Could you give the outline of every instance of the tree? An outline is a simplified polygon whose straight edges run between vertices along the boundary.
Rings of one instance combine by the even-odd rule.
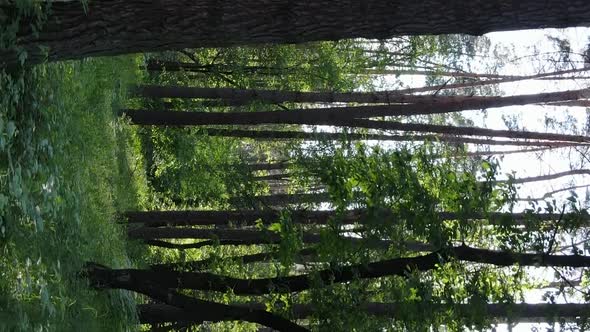
[[[573,146],[577,145],[576,143],[557,141],[523,140],[498,140],[452,135],[432,135],[424,134],[420,135],[410,134],[404,135],[378,134],[344,133],[294,131],[278,130],[249,130],[212,128],[206,127],[201,129],[203,133],[209,136],[247,138],[259,140],[292,140],[315,141],[339,141],[370,140],[383,141],[406,142],[441,142],[453,144],[469,144],[490,145],[513,146],[542,146],[548,148],[552,148]],[[482,152],[481,155],[489,155],[494,154],[493,152]]]
[[[317,102],[330,103],[341,102],[400,104],[412,104],[410,105],[393,105],[386,107],[367,106],[351,107],[339,107],[339,111],[343,113],[353,113],[357,116],[363,113],[376,113],[375,116],[392,116],[422,114],[433,114],[457,111],[542,103],[575,100],[590,97],[590,93],[588,89],[528,95],[520,95],[504,97],[408,95],[395,91],[363,92],[349,92],[345,93],[325,92],[279,91],[250,89],[214,88],[170,86],[159,86],[145,85],[132,87],[130,90],[133,95],[151,98],[191,98],[222,99],[228,105],[240,105],[255,101],[270,103],[282,103],[286,102],[303,103],[312,103]],[[305,109],[304,112],[313,112],[320,109]]]
[[[124,110],[123,113],[130,118],[133,124],[144,125],[169,126],[192,126],[282,124],[317,125],[327,125],[343,127],[420,132],[428,132],[441,134],[498,137],[517,139],[532,139],[578,143],[589,143],[590,139],[587,136],[519,131],[501,130],[473,127],[462,127],[428,124],[406,123],[394,121],[379,121],[357,118],[356,117],[384,116],[374,110],[380,106],[371,106],[370,109],[353,110],[349,113],[344,110],[341,112],[338,108],[330,109],[319,109],[315,111],[294,112],[289,111],[249,112],[207,113],[199,112],[157,111],[133,110]]]
[[[394,1],[374,0],[360,3],[340,0],[308,1],[277,1],[270,3],[254,0],[242,1],[238,4],[231,1],[218,1],[214,3],[203,1],[183,1],[147,3],[140,1],[111,0],[107,1],[89,2],[85,7],[79,2],[52,2],[52,11],[41,31],[37,32],[29,29],[25,21],[18,34],[19,46],[27,52],[32,63],[40,62],[44,57],[40,49],[44,47],[48,48],[47,59],[53,61],[142,52],[152,52],[202,47],[218,47],[270,43],[299,43],[311,41],[362,38],[384,39],[398,35],[441,34],[458,33],[480,35],[487,32],[548,27],[562,28],[589,24],[588,4],[584,0],[548,1],[540,3],[534,0],[503,0],[499,2],[477,1],[467,1],[450,5],[444,0],[431,0],[427,3],[399,0]],[[0,57],[4,64],[12,65],[16,64],[16,55],[11,51],[3,49]]]
[[[520,303],[512,304],[486,304],[485,309],[486,316],[496,318],[500,321],[505,322],[517,323],[546,321],[551,322],[557,319],[566,319],[573,320],[579,317],[584,317],[590,308],[588,304],[569,303],[565,304],[550,304],[542,303],[538,304]],[[141,323],[147,323],[152,324],[177,322],[188,323],[192,325],[198,324],[202,321],[195,317],[195,313],[164,304],[147,304],[138,306],[138,315]],[[397,318],[402,318],[400,307],[415,307],[416,312],[430,305],[423,305],[412,303],[394,303],[370,302],[358,306],[360,310],[366,311],[369,315]],[[455,310],[461,312],[468,312],[471,305],[467,304],[430,304],[435,312],[443,312],[449,310]],[[301,319],[311,316],[315,310],[312,305],[299,304],[293,306],[291,311],[295,318]],[[260,310],[266,308],[264,303],[236,303],[235,305]]]
[[[308,330],[286,319],[263,310],[255,310],[248,308],[227,305],[203,300],[178,293],[171,289],[161,288],[161,285],[154,285],[153,280],[131,277],[133,278],[125,280],[114,277],[117,271],[94,263],[88,263],[84,270],[84,273],[94,287],[99,288],[125,289],[137,292],[151,297],[166,304],[197,314],[205,320],[213,321],[236,320],[243,320],[257,323],[274,328],[280,331],[308,331]]]
[[[241,279],[223,276],[205,272],[188,272],[168,270],[152,270],[126,269],[110,270],[102,278],[107,285],[113,283],[108,280],[141,280],[152,283],[164,288],[181,289],[189,289],[224,292],[231,289],[236,295],[260,295],[274,292],[283,293],[299,292],[311,288],[315,278],[319,279],[324,287],[337,283],[347,282],[359,278],[377,278],[389,276],[406,276],[409,271],[426,271],[435,269],[437,265],[454,259],[478,263],[492,264],[498,266],[510,266],[516,264],[523,266],[547,266],[586,267],[590,266],[590,257],[575,255],[524,254],[509,252],[502,252],[461,246],[446,249],[420,256],[408,258],[397,258],[358,265],[344,266],[337,269],[324,269],[314,274],[258,279]]]

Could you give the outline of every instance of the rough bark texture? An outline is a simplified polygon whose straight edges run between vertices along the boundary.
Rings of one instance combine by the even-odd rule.
[[[546,181],[568,176],[579,175],[590,175],[590,169],[582,169],[578,170],[573,170],[545,175],[529,177],[520,178],[516,178],[512,180],[501,180],[495,182],[500,183],[510,182],[516,184],[520,184],[534,182]]]
[[[499,140],[475,138],[451,135],[396,135],[374,134],[343,133],[321,132],[284,131],[272,130],[249,130],[231,129],[203,128],[203,132],[208,136],[229,137],[250,138],[260,140],[278,140],[299,139],[308,141],[339,140],[372,140],[385,141],[408,142],[421,142],[425,141],[464,144],[494,145],[509,146],[544,146],[549,148],[560,147],[575,146],[579,144],[565,142],[545,141]]]
[[[334,140],[369,140],[405,142],[422,141],[466,144],[492,145],[513,146],[545,146],[550,148],[555,147],[575,146],[577,143],[542,141],[526,141],[504,140],[482,139],[450,135],[395,135],[373,134],[342,133],[320,132],[281,131],[269,130],[248,130],[230,129],[204,128],[203,132],[210,136],[250,138],[261,140],[275,140],[298,139],[309,141]]]
[[[312,278],[320,280],[326,285],[351,281],[358,278],[376,278],[388,276],[406,276],[409,270],[424,271],[434,269],[438,265],[453,258],[461,261],[465,261],[503,266],[519,265],[524,266],[585,267],[590,267],[590,257],[577,255],[524,254],[520,253],[497,251],[460,246],[420,256],[408,258],[396,258],[365,264],[361,264],[323,270],[316,272],[312,275],[306,274],[294,276],[254,279],[242,279],[223,276],[205,272],[186,272],[167,270],[156,270],[122,269],[110,271],[110,278],[117,280],[146,280],[165,288],[182,289],[189,289],[224,292],[231,289],[236,295],[260,295],[273,292],[284,293],[298,292],[309,289],[312,285]]]
[[[570,191],[574,191],[577,189],[586,188],[590,187],[589,183],[584,185],[572,186],[564,188],[551,191],[544,194],[544,195],[540,197],[536,197],[530,198],[532,197],[522,198],[518,198],[519,201],[530,201],[528,202],[535,201],[541,201],[548,198],[552,197],[553,195],[561,192]]]
[[[586,0],[474,0],[470,1],[446,0],[413,1],[407,0],[243,0],[239,1],[221,0],[103,0],[89,1],[86,13],[79,1],[53,2],[51,15],[45,28],[36,36],[26,28],[19,35],[19,43],[32,57],[32,61],[40,61],[39,46],[49,47],[48,57],[50,61],[143,52],[153,52],[190,48],[272,43],[298,43],[311,41],[359,38],[383,39],[398,35],[439,34],[461,33],[479,35],[487,32],[550,27],[561,28],[575,26],[586,26],[590,24],[590,3]],[[5,52],[0,57],[9,64],[17,62]]]
[[[517,105],[575,100],[590,97],[590,91],[586,89],[546,93],[502,97],[498,96],[444,96],[412,95],[402,94],[395,90],[372,92],[314,92],[219,88],[145,85],[130,87],[130,92],[137,96],[153,98],[181,98],[222,99],[226,105],[240,105],[256,101],[271,103],[282,103],[286,102],[303,103],[315,103],[319,102],[328,103],[351,103],[410,104],[412,105],[391,105],[387,107],[364,106],[347,108],[343,107],[336,109],[344,116],[350,113],[363,111],[370,116],[387,116],[431,114]],[[304,109],[299,111],[311,112],[315,109]],[[366,116],[354,114],[355,117],[366,117]],[[314,110],[322,112],[325,108]]]
[[[542,322],[550,322],[560,319],[570,320],[579,317],[587,317],[590,310],[590,304],[582,303],[553,304],[541,303],[533,304],[529,303],[499,304],[493,304],[485,305],[485,316],[502,321],[516,322],[520,323],[529,322],[537,323]],[[145,324],[152,324],[176,322],[185,322],[195,324],[201,323],[198,314],[171,306],[163,304],[148,304],[137,306],[139,321]],[[419,311],[421,307],[414,303],[392,303],[371,302],[361,304],[357,307],[370,315],[392,318],[400,318],[400,311]],[[461,312],[471,312],[471,305],[463,304],[446,305],[442,304],[420,304],[424,307],[431,307],[433,312],[442,312],[450,310]],[[291,309],[292,316],[297,319],[303,319],[312,315],[316,310],[312,305],[294,304]],[[237,306],[241,306],[256,310],[265,310],[266,304],[261,303],[249,303],[245,304],[233,304]],[[416,306],[416,309],[408,309],[407,306]]]
[[[573,69],[538,74],[527,76],[517,76],[493,79],[462,83],[445,84],[413,88],[399,89],[398,93],[408,94],[429,92],[450,89],[457,89],[472,88],[482,86],[527,80],[536,79],[551,79],[558,75],[571,74],[590,70],[590,68],[579,68]]]
[[[210,211],[187,210],[183,211],[130,211],[123,213],[129,223],[140,223],[147,227],[215,225],[226,226],[238,224],[253,225],[259,220],[266,224],[277,222],[280,216],[280,212],[275,210],[234,210]],[[488,220],[492,225],[500,222],[519,223],[526,219],[548,221],[557,220],[561,217],[588,220],[589,216],[585,214],[562,214],[513,213],[495,213],[462,215],[450,212],[440,212],[439,217],[444,220],[452,220],[462,217],[474,220]],[[336,216],[335,211],[324,210],[320,211],[296,210],[290,211],[293,223],[306,224],[326,224],[330,218],[338,218],[344,224],[362,223],[367,213],[364,209],[346,211],[343,215]],[[392,214],[384,211],[379,213],[383,218],[384,222],[388,222],[387,218]]]
[[[159,111],[133,110],[123,110],[123,113],[130,117],[132,123],[140,125],[175,126],[238,125],[285,124],[312,125],[328,125],[342,127],[400,131],[426,132],[450,135],[482,136],[518,139],[528,139],[583,143],[590,143],[590,138],[585,136],[522,131],[498,130],[474,127],[462,127],[428,124],[406,123],[394,121],[378,121],[359,118],[360,117],[379,116],[375,109],[368,113],[364,111],[356,111],[348,113],[337,109],[322,109],[324,110],[297,112],[291,111],[245,112],[211,113],[203,112]]]
[[[173,228],[167,227],[159,228],[145,227],[127,231],[130,238],[146,240],[150,241],[156,239],[209,239],[218,240],[219,244],[234,245],[246,245],[279,244],[282,240],[280,234],[266,231],[244,230],[227,229],[223,230],[202,229],[194,228]],[[352,237],[342,237],[343,240],[359,247],[366,247],[378,249],[387,249],[393,245],[404,248],[410,251],[422,252],[434,250],[432,246],[428,244],[417,242],[410,242],[400,243],[399,241],[385,240],[367,240],[362,238]],[[310,244],[319,244],[322,238],[319,234],[311,233],[302,233],[301,238],[302,242]]]
[[[282,317],[263,310],[228,305],[204,300],[187,296],[179,293],[173,290],[164,288],[162,284],[154,283],[153,279],[145,278],[140,274],[132,274],[122,275],[116,272],[120,270],[113,270],[97,264],[88,263],[84,271],[84,275],[88,278],[92,286],[99,288],[105,288],[124,289],[134,291],[148,296],[165,304],[187,311],[193,312],[195,318],[200,322],[205,320],[214,322],[221,321],[240,320],[257,323],[266,326],[270,327],[276,330],[288,332],[293,331],[302,332],[308,330]]]

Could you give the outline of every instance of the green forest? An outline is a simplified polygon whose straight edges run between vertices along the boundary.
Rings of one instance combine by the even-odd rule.
[[[590,138],[590,5],[587,0],[429,0],[419,1],[397,0],[213,0],[0,0],[0,331],[333,331],[542,331],[590,331]]]

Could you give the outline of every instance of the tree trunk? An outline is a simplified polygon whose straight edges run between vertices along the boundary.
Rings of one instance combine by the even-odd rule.
[[[254,279],[242,279],[223,276],[205,272],[186,272],[167,270],[150,270],[128,269],[111,270],[111,278],[117,280],[145,280],[164,288],[227,292],[230,289],[235,295],[261,295],[271,293],[287,293],[303,291],[309,289],[320,280],[327,286],[333,283],[349,282],[358,278],[377,278],[389,276],[407,276],[408,271],[425,271],[430,270],[450,259],[502,266],[509,266],[517,264],[521,266],[590,267],[590,257],[577,255],[561,255],[527,254],[497,251],[460,246],[431,253],[426,255],[408,258],[396,258],[365,264],[360,264],[316,271],[313,275],[309,274],[281,277]]]
[[[128,211],[123,214],[129,223],[142,223],[146,226],[152,227],[163,226],[208,225],[224,225],[237,224],[254,225],[258,219],[267,224],[276,222],[280,216],[280,212],[275,210],[237,210],[233,211]],[[292,220],[299,223],[321,224],[334,215],[334,211],[320,211],[296,210],[291,212]],[[349,220],[354,220],[357,216],[357,212],[350,212]]]
[[[578,68],[574,69],[564,70],[546,73],[542,73],[525,76],[517,76],[484,80],[462,83],[442,84],[438,85],[413,88],[409,88],[397,90],[398,93],[403,94],[409,94],[429,92],[436,92],[442,90],[472,88],[482,86],[528,80],[552,78],[554,76],[575,73],[586,71],[590,70],[590,68]]]
[[[548,104],[548,106],[558,106],[577,107],[581,107],[590,108],[590,100],[585,99],[581,99],[579,100],[575,100],[559,102],[553,102]]]
[[[220,244],[237,245],[248,245],[277,244],[282,241],[280,234],[267,231],[243,230],[227,229],[221,230],[190,228],[164,228],[142,227],[144,228],[133,229],[128,231],[128,237],[135,239],[149,240],[158,239],[207,239],[218,240]],[[431,245],[418,242],[410,242],[400,243],[399,241],[385,240],[366,239],[354,237],[342,237],[342,239],[352,245],[361,246],[377,249],[387,249],[393,245],[397,245],[411,251],[421,252],[434,250]],[[315,244],[320,243],[322,237],[318,234],[312,233],[304,233],[300,236],[303,243],[310,244]]]
[[[281,173],[278,174],[273,174],[261,176],[257,176],[253,177],[253,180],[258,181],[273,181],[271,180],[280,181],[287,181],[291,178],[289,174]]]
[[[161,284],[155,284],[151,282],[154,280],[146,279],[142,275],[132,274],[128,274],[128,279],[122,278],[118,270],[113,270],[97,264],[88,263],[83,273],[89,280],[92,286],[99,288],[123,289],[137,292],[148,296],[163,303],[183,310],[192,312],[197,321],[201,322],[205,320],[217,322],[222,321],[241,320],[256,323],[273,328],[279,331],[308,331],[308,330],[282,317],[263,310],[241,307],[217,303],[187,296],[170,289],[163,288]]]
[[[281,75],[285,73],[289,73],[294,71],[295,67],[279,67],[257,66],[237,66],[217,64],[202,64],[186,62],[164,61],[150,60],[144,68],[149,71],[156,71],[177,72],[181,71],[185,72],[204,73],[218,73],[228,75],[232,75],[237,73],[244,74],[246,73],[260,75]]]
[[[502,322],[519,323],[529,322],[533,323],[557,321],[563,319],[570,321],[578,317],[586,317],[590,311],[590,304],[582,303],[568,303],[562,304],[536,303],[494,304],[485,304],[485,316]],[[452,310],[456,312],[470,312],[474,308],[469,304],[455,304],[451,305],[443,304],[389,303],[373,302],[359,304],[358,309],[363,311],[370,315],[391,318],[401,318],[400,312],[418,312],[426,307],[432,308],[432,312],[448,312]],[[196,324],[200,324],[199,316],[194,313],[164,304],[145,304],[137,306],[138,316],[141,324],[157,324],[178,322]],[[312,315],[316,310],[312,305],[304,304],[294,304],[290,310],[294,319],[304,319]],[[266,310],[266,304],[260,303],[250,303],[244,304],[238,303],[232,305],[245,307],[256,310]],[[407,309],[413,305],[416,309]]]
[[[555,28],[590,25],[590,4],[585,0],[499,0],[490,2],[485,0],[457,1],[450,3],[446,0],[411,1],[405,0],[369,0],[360,2],[349,0],[280,0],[272,1],[250,0],[235,1],[223,0],[167,0],[155,1],[133,0],[88,1],[86,6],[76,1],[53,2],[47,22],[38,33],[33,32],[24,21],[18,36],[18,47],[23,47],[32,63],[42,61],[42,47],[48,48],[48,60],[52,61],[143,52],[156,52],[189,48],[214,47],[275,43],[299,43],[312,41],[357,38],[384,39],[398,35],[451,34],[461,33],[479,35],[489,32],[553,27]],[[10,66],[16,64],[16,55],[4,50],[0,58]]]
[[[491,97],[485,96],[448,96],[406,95],[394,90],[373,92],[313,92],[220,88],[169,86],[141,85],[129,88],[132,95],[143,97],[154,98],[181,98],[222,99],[226,105],[241,105],[256,101],[276,104],[285,102],[302,103],[336,103],[361,103],[402,104],[411,103],[411,105],[341,107],[333,110],[343,116],[357,117],[397,116],[406,115],[432,114],[520,105],[575,100],[590,97],[590,91],[586,89],[567,91],[502,97],[498,96]],[[293,110],[281,112],[326,112],[327,108]]]
[[[508,146],[545,146],[549,148],[558,147],[574,146],[579,144],[573,143],[549,141],[526,141],[504,140],[482,139],[451,135],[396,135],[374,134],[343,133],[321,132],[286,131],[264,130],[249,130],[231,129],[203,128],[203,133],[209,136],[229,137],[250,138],[260,140],[275,140],[298,139],[309,141],[369,140],[407,142],[419,141],[442,142],[460,144],[497,145]]]
[[[300,111],[238,112],[216,113],[200,112],[158,111],[134,110],[123,110],[125,114],[130,117],[132,123],[140,125],[175,126],[234,125],[290,124],[307,125],[323,125],[343,127],[401,131],[426,132],[451,135],[482,136],[518,139],[532,139],[582,143],[590,143],[590,138],[585,136],[522,131],[498,130],[474,127],[462,127],[428,124],[405,123],[394,121],[379,121],[355,118],[365,116],[379,116],[375,109],[370,112],[365,111],[344,112],[337,109],[319,109],[315,111]],[[391,106],[371,106],[378,108]]]
[[[497,155],[505,155],[516,154],[536,152],[546,151],[549,150],[554,149],[554,147],[541,147],[537,148],[526,149],[514,150],[492,151],[480,151],[468,152],[464,154],[465,156],[470,157],[477,157]],[[458,155],[459,158],[463,155]]]
[[[129,223],[142,223],[145,227],[178,226],[221,225],[226,226],[238,224],[249,225],[255,225],[258,219],[265,224],[270,224],[278,221],[280,217],[280,212],[273,210],[193,211],[128,211],[123,214]],[[366,214],[366,210],[359,209],[347,211],[344,215],[337,215],[335,211],[325,210],[318,211],[300,210],[290,210],[292,222],[300,224],[316,224],[320,225],[328,223],[329,219],[336,218],[343,224],[362,224]],[[442,220],[454,220],[462,217],[474,220],[488,220],[492,225],[508,220],[517,225],[526,219],[545,221],[558,220],[562,214],[543,213],[507,213],[497,212],[482,214],[463,215],[450,212],[441,212],[438,217]],[[586,214],[564,214],[563,218],[573,218],[586,221],[590,220],[590,216]],[[384,221],[392,215],[387,211],[382,211]]]
[[[510,180],[500,180],[494,181],[497,183],[507,183],[509,182],[515,184],[519,184],[535,182],[546,181],[568,176],[579,175],[590,175],[590,169],[582,169],[578,170],[573,170],[552,174],[537,176],[521,178],[517,178]]]
[[[555,194],[566,191],[573,191],[577,189],[584,188],[588,188],[590,185],[588,184],[584,184],[586,185],[573,186],[551,191],[544,194],[543,196],[534,198],[519,198],[516,200],[521,201],[530,201],[528,202],[535,201],[541,201],[548,198],[552,197]]]

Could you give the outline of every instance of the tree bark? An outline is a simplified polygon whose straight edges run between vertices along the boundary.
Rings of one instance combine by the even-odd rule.
[[[514,139],[529,139],[553,141],[581,143],[590,143],[590,137],[581,135],[570,135],[549,133],[522,131],[499,130],[475,127],[462,127],[439,125],[408,123],[404,123],[393,121],[378,121],[362,119],[355,119],[351,121],[341,121],[334,126],[343,126],[383,130],[392,130],[436,133],[440,134],[477,136],[498,137]]]
[[[143,294],[168,305],[192,312],[197,320],[201,322],[205,320],[217,322],[222,321],[241,320],[256,323],[273,328],[279,331],[297,331],[302,332],[308,330],[282,317],[263,310],[235,306],[217,303],[187,296],[170,289],[163,288],[161,284],[154,284],[152,280],[144,278],[140,275],[132,274],[128,274],[128,279],[121,276],[118,272],[97,264],[88,263],[83,273],[89,280],[92,286],[99,288],[123,289],[132,291]]]
[[[409,94],[429,92],[436,92],[442,90],[458,89],[473,88],[481,86],[521,81],[527,80],[542,79],[550,78],[554,76],[575,73],[590,70],[590,68],[578,68],[546,73],[542,73],[526,76],[517,76],[469,82],[462,83],[442,84],[438,85],[413,88],[409,88],[397,90],[399,94]]]
[[[518,323],[533,322],[531,323],[551,322],[561,319],[572,320],[578,317],[587,317],[590,310],[590,304],[582,303],[551,304],[547,303],[526,303],[504,304],[491,303],[485,305],[485,316],[505,322]],[[465,304],[455,304],[451,305],[443,304],[388,303],[378,302],[361,303],[358,307],[369,315],[391,318],[400,318],[401,306],[406,311],[416,312],[425,306],[431,306],[433,312],[446,312],[450,310],[457,312],[470,312],[473,305]],[[137,306],[138,316],[141,324],[157,324],[177,322],[200,324],[199,318],[195,317],[195,313],[164,304],[146,304]],[[291,309],[292,316],[297,319],[304,319],[312,315],[316,310],[312,305],[304,304],[294,304]],[[258,310],[266,309],[266,305],[262,303],[248,303],[246,304],[232,304]],[[417,308],[407,310],[408,306],[414,306]]]
[[[290,179],[290,175],[285,173],[280,173],[278,174],[273,174],[261,176],[257,176],[253,177],[253,180],[258,181],[287,181]]]
[[[130,118],[132,123],[139,125],[177,126],[232,125],[292,124],[305,125],[323,125],[343,127],[401,131],[424,132],[453,135],[499,137],[515,139],[528,139],[583,143],[590,143],[590,138],[585,136],[521,131],[501,130],[473,127],[461,127],[441,125],[408,123],[393,121],[379,121],[356,118],[354,116],[379,116],[377,112],[356,111],[348,113],[333,109],[320,109],[316,111],[295,112],[291,111],[245,112],[210,113],[205,112],[156,111],[136,110],[122,110]]]
[[[232,75],[237,73],[246,74],[244,73],[260,75],[281,75],[285,73],[293,72],[296,67],[279,67],[257,66],[237,66],[218,64],[201,64],[188,62],[166,61],[158,61],[150,60],[144,68],[149,71],[158,71],[177,72],[181,71],[185,72],[202,73],[218,73],[228,75]]]
[[[205,272],[186,272],[167,270],[150,270],[128,269],[110,270],[110,278],[117,280],[145,280],[164,288],[227,292],[230,289],[235,295],[261,295],[271,293],[287,293],[303,291],[312,288],[313,279],[322,281],[324,285],[347,282],[357,279],[376,278],[391,276],[407,276],[408,271],[427,271],[433,269],[438,265],[452,259],[501,266],[509,266],[517,264],[523,266],[581,267],[590,267],[590,257],[577,255],[563,255],[529,254],[497,251],[460,246],[416,257],[391,259],[365,264],[342,266],[332,269],[326,269],[309,274],[281,277],[254,279],[242,279],[223,276]]]
[[[104,0],[88,2],[86,8],[78,1],[53,2],[50,15],[40,32],[34,33],[25,22],[17,36],[18,43],[29,55],[30,63],[42,61],[42,47],[48,48],[48,60],[52,61],[143,52],[156,52],[189,48],[235,46],[239,45],[289,43],[356,38],[384,39],[398,35],[449,34],[467,34],[480,35],[487,32],[554,27],[555,28],[590,25],[590,4],[585,0],[497,0],[492,2],[483,0],[462,1],[432,0],[421,2],[405,0],[369,0],[360,2],[351,0],[278,0],[274,1],[244,0],[238,2],[226,0],[173,0],[148,1],[142,0]],[[9,66],[17,63],[14,52],[2,51],[0,58]]]
[[[554,194],[566,191],[573,191],[577,189],[590,187],[589,183],[584,185],[574,186],[573,186],[551,191],[544,194],[543,196],[534,198],[519,198],[516,200],[521,201],[541,201],[548,198],[553,196]]]
[[[255,225],[257,220],[261,220],[265,224],[270,224],[278,221],[280,217],[280,212],[275,210],[255,210],[193,211],[130,211],[123,213],[129,223],[142,223],[145,227],[214,225],[227,226],[235,224]],[[352,224],[357,223],[362,224],[367,212],[361,209],[347,211],[344,215],[338,216],[335,211],[325,210],[318,211],[300,210],[290,210],[292,222],[300,224],[326,224],[330,218],[338,218],[342,224]],[[517,224],[527,219],[545,221],[557,220],[563,215],[550,213],[507,213],[495,212],[484,214],[461,215],[457,213],[447,212],[441,212],[438,217],[443,220],[454,220],[462,217],[474,220],[488,220],[492,225],[507,220]],[[590,220],[590,216],[586,214],[564,214],[563,218],[575,218],[585,220]],[[392,215],[386,211],[382,211],[384,221]]]
[[[307,141],[315,141],[364,140],[390,141],[405,142],[424,141],[463,144],[495,145],[508,146],[544,146],[550,148],[559,147],[576,146],[576,143],[549,141],[529,141],[505,140],[481,139],[461,136],[449,135],[396,135],[374,134],[343,133],[321,132],[286,131],[266,130],[247,130],[231,129],[203,128],[203,132],[209,136],[229,137],[250,138],[260,140],[276,140],[299,139]]]
[[[579,175],[590,175],[590,169],[582,169],[578,170],[573,170],[562,172],[551,174],[531,177],[517,178],[510,180],[500,180],[494,181],[497,183],[507,183],[509,182],[515,184],[519,184],[535,182],[546,181],[568,176]]]
[[[267,231],[241,230],[229,229],[221,230],[190,228],[178,228],[164,227],[160,228],[144,227],[143,228],[133,229],[128,231],[128,237],[135,239],[147,240],[162,239],[209,239],[218,240],[220,244],[237,245],[246,245],[279,244],[282,240],[280,234]],[[432,246],[428,244],[417,242],[408,242],[402,243],[390,240],[367,240],[362,238],[350,237],[342,237],[343,240],[353,245],[360,246],[364,246],[377,249],[387,249],[392,245],[398,245],[410,251],[424,252],[433,250]],[[320,243],[322,237],[318,234],[312,233],[303,233],[301,236],[302,242],[309,244],[315,244]]]
[[[548,106],[558,106],[577,107],[581,107],[590,108],[590,100],[585,99],[582,99],[578,100],[573,100],[569,101],[557,102],[549,103]]]
[[[333,109],[342,116],[357,117],[398,116],[407,115],[432,114],[520,105],[576,100],[590,97],[590,91],[586,89],[557,92],[502,97],[498,96],[491,97],[485,96],[443,96],[411,95],[401,94],[397,91],[359,92],[310,92],[223,88],[141,85],[129,88],[132,95],[143,97],[154,98],[181,98],[222,99],[226,105],[243,105],[251,102],[282,103],[286,102],[301,103],[315,103],[319,102],[328,103],[344,103],[411,104],[403,105],[341,107]],[[326,112],[327,108],[316,108],[285,111],[280,112]]]
[[[465,153],[465,156],[470,157],[492,156],[493,155],[505,155],[516,154],[536,152],[546,151],[549,150],[554,149],[554,147],[541,147],[537,148],[525,149],[514,150],[492,151],[479,151],[469,152]],[[459,158],[462,155],[458,155]]]

